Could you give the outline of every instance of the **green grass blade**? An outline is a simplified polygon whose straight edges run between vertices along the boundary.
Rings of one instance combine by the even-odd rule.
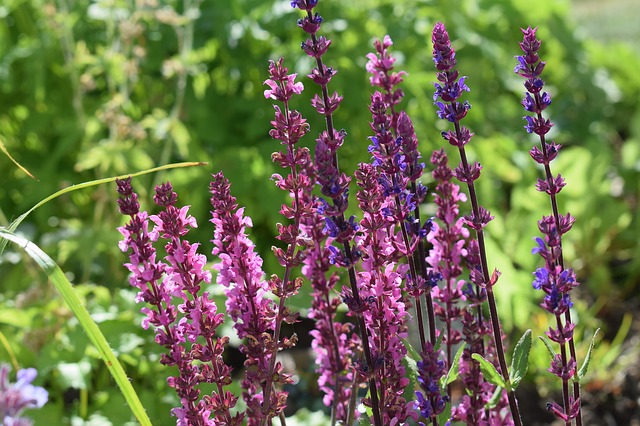
[[[38,203],[14,220],[7,229],[11,232],[14,232],[24,219],[35,210],[50,201],[60,196],[73,191],[103,184],[113,182],[117,179],[123,179],[130,176],[133,177],[165,170],[177,168],[199,166],[207,165],[209,163],[203,162],[183,162],[181,163],[174,163],[130,174],[111,177],[85,182],[64,188],[47,197]],[[3,239],[0,243],[0,255],[3,253],[6,246],[7,241]]]
[[[6,147],[1,139],[0,140],[0,151],[4,153],[14,164],[17,167],[26,174],[30,177],[35,180],[39,180],[17,161],[12,157],[6,148]]]
[[[106,339],[76,294],[71,283],[67,279],[60,267],[45,253],[37,246],[28,240],[5,229],[0,229],[0,236],[14,243],[23,249],[41,268],[47,275],[61,295],[80,323],[103,360],[120,389],[132,411],[142,426],[151,426],[151,422],[117,358],[110,347]]]

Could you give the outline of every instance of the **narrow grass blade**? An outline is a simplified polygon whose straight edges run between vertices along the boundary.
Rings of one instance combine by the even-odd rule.
[[[134,173],[106,178],[80,183],[63,189],[47,197],[38,203],[14,220],[7,229],[13,233],[24,219],[35,210],[50,201],[64,194],[77,190],[115,181],[117,179],[123,179],[130,176],[133,177],[165,170],[177,168],[199,166],[207,165],[209,163],[203,162],[181,162],[162,166]],[[6,246],[7,241],[3,239],[0,242],[0,255],[3,253]]]
[[[1,139],[0,142],[0,151],[2,151],[16,166],[17,167],[26,174],[33,179],[37,181],[38,179],[24,167],[16,160],[11,156]]]
[[[41,268],[47,275],[61,295],[80,323],[103,360],[120,389],[132,411],[142,426],[151,426],[151,422],[117,358],[110,347],[106,339],[74,291],[73,287],[57,264],[37,246],[28,240],[5,229],[0,229],[0,237],[13,242],[24,250]]]

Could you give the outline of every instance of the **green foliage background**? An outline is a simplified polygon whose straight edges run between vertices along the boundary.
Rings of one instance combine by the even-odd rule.
[[[313,65],[298,49],[304,35],[294,24],[299,15],[284,1],[247,0],[225,1],[97,0],[89,2],[62,0],[6,0],[0,7],[0,137],[11,155],[39,179],[34,182],[1,155],[0,162],[5,177],[0,189],[0,225],[5,225],[49,194],[67,185],[179,161],[209,161],[209,167],[172,171],[135,180],[144,206],[150,208],[152,186],[169,178],[201,226],[193,236],[211,253],[207,184],[211,173],[222,169],[231,181],[234,194],[255,222],[253,236],[265,258],[267,272],[280,272],[269,253],[283,196],[269,179],[274,171],[269,155],[279,147],[267,135],[273,110],[262,94],[268,60],[284,56],[288,67],[303,76],[305,101],[295,105],[310,121],[313,135],[322,130],[322,122],[307,102],[316,89],[305,76]],[[592,377],[609,378],[626,347],[622,343],[632,321],[626,303],[639,290],[640,258],[638,205],[640,174],[640,60],[627,42],[602,43],[580,36],[568,1],[538,0],[534,9],[527,0],[416,0],[401,2],[385,0],[322,1],[318,10],[326,20],[321,32],[334,40],[325,62],[339,70],[330,87],[345,96],[335,120],[350,135],[342,151],[341,167],[351,173],[358,162],[367,161],[369,84],[364,66],[374,38],[391,35],[398,67],[407,71],[404,106],[413,119],[425,159],[443,143],[432,100],[434,73],[429,35],[435,21],[444,20],[454,43],[462,76],[467,74],[472,107],[466,123],[476,134],[469,150],[484,165],[479,197],[497,218],[489,227],[489,262],[503,272],[497,292],[505,331],[516,336],[529,326],[539,335],[549,325],[529,282],[539,260],[530,253],[540,216],[549,212],[548,200],[532,187],[540,173],[526,153],[534,141],[523,131],[522,82],[513,72],[522,26],[539,26],[546,81],[554,102],[549,110],[555,125],[552,137],[566,147],[552,167],[569,182],[560,197],[561,211],[569,211],[578,219],[565,244],[566,257],[583,282],[575,305],[581,335],[587,335],[579,349],[583,355],[594,329],[604,325],[604,337],[595,353]],[[45,249],[67,272],[123,361],[155,424],[172,424],[167,411],[176,401],[165,385],[166,371],[158,365],[159,352],[151,335],[138,327],[140,316],[128,286],[115,228],[123,222],[117,211],[115,188],[106,186],[62,197],[38,210],[18,230]],[[0,360],[39,368],[41,381],[51,393],[51,403],[33,415],[36,420],[60,419],[59,424],[123,424],[131,420],[113,383],[68,310],[26,257],[10,249],[0,258],[0,330],[9,343],[0,348]],[[556,386],[546,373],[545,349],[539,343],[534,349],[530,378],[547,390]],[[292,303],[308,307],[305,295]]]

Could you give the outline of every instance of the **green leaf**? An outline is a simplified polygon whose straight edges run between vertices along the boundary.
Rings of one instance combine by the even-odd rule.
[[[523,335],[516,345],[513,353],[510,371],[510,374],[512,390],[515,390],[526,374],[528,367],[529,355],[532,344],[532,333],[529,328]]]
[[[172,120],[169,132],[175,143],[179,154],[182,158],[186,158],[188,155],[188,147],[191,137],[187,128],[182,122],[177,119]]]
[[[37,246],[28,240],[5,229],[0,228],[0,237],[13,242],[25,251],[47,275],[80,323],[103,360],[119,387],[131,409],[142,426],[152,425],[137,395],[116,356],[101,331],[88,312],[75,292],[74,288],[58,265],[44,252]]]
[[[195,97],[200,101],[203,100],[206,93],[206,89],[208,88],[211,83],[211,76],[207,73],[202,73],[194,76],[192,85],[193,87]]]
[[[411,357],[407,355],[403,358],[403,363],[407,369],[408,378],[413,382],[415,382],[418,375],[418,373],[417,362]]]
[[[438,424],[443,425],[444,425],[451,420],[452,409],[451,404],[449,401],[445,406],[445,407],[444,411],[437,416],[438,422]]]
[[[549,353],[552,360],[554,359],[557,354],[553,347],[552,341],[545,335],[540,335],[539,338],[544,344],[546,346],[547,350]]]
[[[474,353],[471,357],[478,362],[484,379],[492,384],[506,389],[507,387],[502,376],[500,374],[492,364],[481,356],[480,354]]]
[[[436,341],[436,342],[433,347],[435,352],[440,351],[442,344],[444,336],[444,334],[442,331],[437,338]]]
[[[587,373],[595,342],[596,337],[600,330],[599,327],[595,332],[591,340],[589,348],[586,356],[581,367],[578,372],[577,377],[578,381],[582,380]]]
[[[504,389],[501,387],[496,387],[496,388],[492,396],[489,401],[484,405],[487,410],[491,410],[495,408],[498,404],[499,403],[502,396],[502,393]]]
[[[410,343],[408,339],[404,338],[402,340],[407,350],[407,355],[404,357],[409,358],[410,358],[414,361],[414,365],[417,361],[421,360],[421,356]]]
[[[421,359],[419,355],[407,339],[402,339],[407,349],[407,354],[403,358],[403,364],[406,370],[406,376],[409,380],[409,385],[405,389],[404,396],[408,399],[412,399],[415,397],[414,393],[414,389],[418,388],[417,381],[419,374],[417,366],[417,362]]]
[[[447,386],[453,382],[458,378],[459,374],[459,361],[464,350],[464,345],[461,345],[455,355],[449,370],[446,375],[441,381],[441,388],[443,391],[446,390]]]

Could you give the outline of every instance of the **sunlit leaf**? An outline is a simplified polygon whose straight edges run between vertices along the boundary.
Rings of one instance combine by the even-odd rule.
[[[597,328],[591,340],[587,354],[584,360],[582,365],[577,374],[578,381],[583,379],[587,373],[592,355],[593,349],[595,344],[596,338],[601,328]]]
[[[505,388],[507,387],[502,376],[496,369],[494,365],[482,357],[480,354],[474,353],[471,357],[478,362],[484,379],[493,385]]]

